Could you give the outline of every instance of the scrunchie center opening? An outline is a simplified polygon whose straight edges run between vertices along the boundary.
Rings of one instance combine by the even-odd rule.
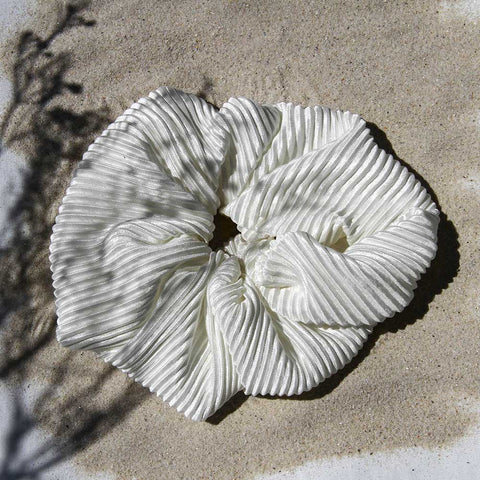
[[[209,247],[214,251],[220,250],[233,238],[240,233],[237,228],[237,226],[230,217],[224,215],[218,212],[213,218],[214,224],[214,229],[213,236],[209,243]]]
[[[337,238],[332,244],[328,244],[327,246],[339,252],[339,253],[343,253],[347,250],[350,245],[348,241],[347,237],[343,229],[341,228],[340,227],[340,231],[337,237]]]

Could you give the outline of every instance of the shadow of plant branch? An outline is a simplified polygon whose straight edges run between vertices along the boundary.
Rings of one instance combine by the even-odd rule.
[[[20,150],[27,157],[28,169],[24,181],[22,193],[9,213],[9,223],[14,226],[13,241],[0,251],[0,283],[2,290],[0,301],[0,317],[2,358],[0,362],[0,378],[11,385],[16,385],[12,399],[13,420],[6,436],[5,455],[0,468],[0,479],[36,479],[50,467],[63,461],[103,435],[117,424],[146,397],[148,392],[131,383],[118,396],[109,399],[106,406],[89,405],[89,395],[100,390],[114,370],[109,366],[88,384],[77,388],[74,393],[58,398],[57,387],[63,383],[71,368],[72,353],[68,352],[51,365],[49,384],[35,401],[33,416],[28,412],[19,392],[19,385],[27,381],[29,367],[35,364],[45,347],[54,340],[56,321],[48,253],[50,234],[59,202],[81,154],[110,120],[108,109],[78,111],[60,106],[65,95],[77,95],[83,92],[82,84],[66,81],[66,75],[73,65],[69,52],[55,51],[51,48],[54,40],[72,28],[93,28],[96,22],[84,16],[90,1],[72,1],[57,12],[57,17],[52,19],[53,30],[45,35],[27,31],[20,33],[15,50],[11,73],[13,95],[0,124],[0,156],[5,149]],[[45,423],[52,423],[54,416],[61,419],[54,430],[54,436],[25,455],[21,450],[35,425],[36,419],[47,416]]]

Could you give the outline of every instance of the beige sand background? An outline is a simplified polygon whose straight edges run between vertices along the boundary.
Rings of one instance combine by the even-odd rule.
[[[72,458],[90,472],[108,471],[120,479],[207,478],[250,478],[262,472],[280,471],[322,457],[413,446],[440,447],[464,435],[477,420],[469,406],[479,401],[480,207],[480,103],[479,81],[480,15],[464,1],[456,4],[422,1],[289,2],[285,1],[99,1],[68,4],[42,0],[29,26],[13,34],[3,49],[2,66],[14,85],[14,101],[3,117],[1,133],[6,145],[26,156],[32,169],[14,215],[21,219],[13,246],[2,259],[0,273],[4,313],[10,318],[2,339],[1,378],[11,383],[36,384],[43,388],[35,409],[36,421],[55,435],[58,459]],[[90,353],[69,352],[56,343],[54,336],[55,319],[47,253],[51,225],[72,171],[88,144],[131,103],[163,84],[198,94],[219,106],[231,96],[245,95],[261,102],[289,101],[306,105],[318,104],[358,112],[370,123],[378,142],[421,176],[442,210],[438,257],[420,283],[413,303],[401,314],[377,327],[364,350],[346,369],[308,394],[292,399],[247,398],[239,394],[208,422],[194,424]]]

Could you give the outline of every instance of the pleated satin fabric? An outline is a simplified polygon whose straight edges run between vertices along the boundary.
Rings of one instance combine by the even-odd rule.
[[[86,152],[64,197],[53,231],[50,253],[58,319],[57,337],[61,344],[72,348],[90,350],[128,374],[192,420],[206,420],[240,389],[249,394],[292,395],[311,389],[343,367],[357,353],[375,325],[403,309],[411,300],[418,280],[435,256],[439,212],[424,188],[407,169],[375,144],[365,123],[358,115],[319,107],[304,108],[290,104],[261,105],[244,98],[232,98],[219,110],[194,95],[163,87],[133,105],[98,137]],[[214,252],[208,246],[214,230],[213,218],[217,210],[233,219],[240,233],[221,250]]]

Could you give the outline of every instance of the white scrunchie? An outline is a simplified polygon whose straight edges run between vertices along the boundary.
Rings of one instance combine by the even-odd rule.
[[[358,115],[319,107],[304,108],[290,104],[263,106],[244,98],[230,99],[219,111],[196,96],[163,87],[133,105],[98,137],[83,157],[60,208],[51,242],[51,259],[58,317],[57,336],[62,345],[94,351],[193,420],[206,419],[240,389],[248,394],[293,395],[311,389],[344,366],[358,352],[374,325],[402,310],[411,301],[417,281],[435,256],[438,212],[428,193],[407,169],[376,146],[364,121]],[[214,231],[213,217],[217,210],[232,218],[240,232],[223,250],[212,252],[208,245]],[[345,236],[349,246],[342,254],[332,247]]]

